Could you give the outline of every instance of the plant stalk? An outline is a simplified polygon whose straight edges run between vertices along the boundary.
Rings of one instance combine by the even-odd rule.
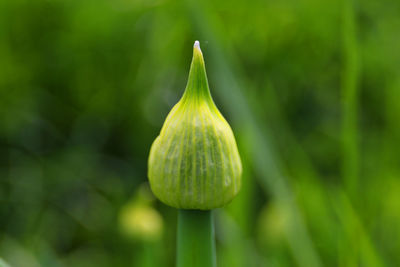
[[[195,210],[187,210],[179,209],[178,212],[177,246],[177,267],[216,267],[216,263],[215,240],[213,218],[211,209],[207,211]]]

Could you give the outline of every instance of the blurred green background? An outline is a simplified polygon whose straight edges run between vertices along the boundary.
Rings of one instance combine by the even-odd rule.
[[[168,112],[183,94],[191,59],[193,41],[199,40],[205,57],[211,91],[216,103],[234,130],[244,166],[243,187],[238,197],[226,207],[215,211],[218,260],[220,267],[263,266],[400,266],[400,252],[400,2],[391,0],[339,1],[307,0],[257,1],[89,0],[1,0],[0,5],[0,258],[13,267],[175,266],[176,211],[156,201],[146,185],[147,159],[151,143],[157,135]]]

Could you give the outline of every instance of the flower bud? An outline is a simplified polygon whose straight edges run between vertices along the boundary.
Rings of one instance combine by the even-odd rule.
[[[152,191],[156,197],[166,204],[177,208],[206,210],[221,207],[231,201],[237,194],[241,186],[241,180],[242,166],[235,139],[232,130],[213,102],[208,85],[203,56],[197,40],[194,45],[193,57],[187,85],[183,96],[180,100],[172,109],[168,115],[159,135],[155,140],[150,150],[148,175]]]

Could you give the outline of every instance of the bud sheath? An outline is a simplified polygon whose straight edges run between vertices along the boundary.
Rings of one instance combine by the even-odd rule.
[[[220,207],[230,202],[237,194],[241,185],[241,179],[242,167],[235,139],[232,130],[213,102],[208,84],[203,56],[198,41],[194,44],[193,56],[188,81],[184,94],[168,115],[159,135],[154,142],[150,151],[148,176],[153,193],[163,202],[174,207],[184,209],[194,209],[207,210]]]

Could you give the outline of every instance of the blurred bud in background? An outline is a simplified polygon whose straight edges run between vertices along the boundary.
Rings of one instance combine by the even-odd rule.
[[[155,204],[155,199],[150,190],[148,183],[147,182],[140,185],[131,200],[128,201],[120,210],[118,220],[121,234],[131,241],[133,260],[132,266],[151,267],[162,266],[163,259],[162,250],[163,228],[164,221],[162,216],[154,206]]]
[[[148,241],[158,241],[161,239],[163,228],[163,219],[158,211],[153,206],[154,199],[151,193],[147,183],[140,186],[134,198],[123,206],[119,214],[119,223],[123,234],[133,239],[145,242]]]
[[[292,266],[296,263],[291,262],[287,256],[288,254],[287,240],[285,234],[290,218],[290,214],[285,210],[284,206],[272,201],[271,203],[265,204],[260,213],[258,220],[257,232],[259,246],[262,252],[270,266]]]

